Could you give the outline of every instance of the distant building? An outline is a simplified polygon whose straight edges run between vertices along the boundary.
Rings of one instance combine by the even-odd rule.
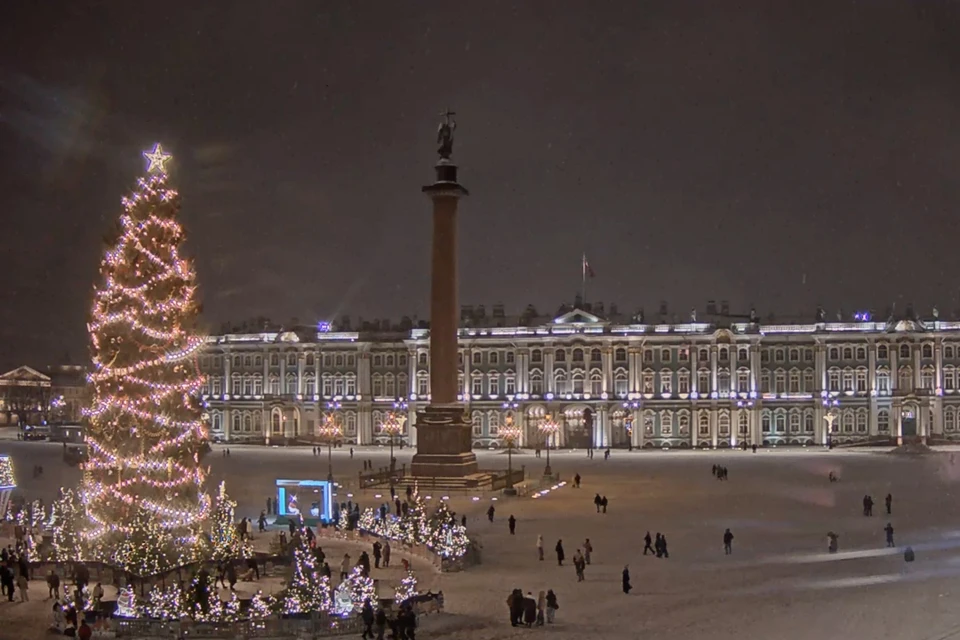
[[[509,411],[522,428],[521,447],[543,446],[538,427],[549,415],[561,425],[551,444],[561,447],[730,447],[746,445],[819,445],[919,437],[960,439],[960,322],[915,317],[910,311],[903,317],[874,322],[864,313],[851,320],[827,321],[823,312],[804,322],[761,321],[757,314],[732,315],[727,304],[708,303],[705,313],[692,311],[686,323],[668,315],[665,304],[654,319],[641,313],[630,316],[579,302],[545,318],[530,307],[518,317],[506,317],[502,307],[462,307],[460,337],[460,399],[472,422],[475,447],[500,446],[499,428]],[[334,402],[348,442],[364,444],[388,441],[380,426],[398,398],[407,401],[409,414],[402,441],[416,443],[416,410],[429,401],[429,328],[413,328],[408,321],[402,329],[372,322],[355,331],[319,328],[212,335],[199,362],[207,377],[204,395],[213,437],[227,441],[279,442],[314,439],[325,411]]]
[[[0,375],[0,424],[43,427],[51,423],[67,423],[78,424],[82,417],[82,409],[86,400],[86,374],[84,368],[76,365],[59,365],[38,369],[24,365]]]

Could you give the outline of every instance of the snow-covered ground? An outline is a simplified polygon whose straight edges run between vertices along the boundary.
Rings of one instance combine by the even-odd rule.
[[[535,500],[528,497],[496,500],[496,522],[484,519],[491,495],[450,496],[453,510],[469,514],[468,530],[483,542],[483,564],[464,573],[433,576],[434,584],[444,590],[447,614],[422,620],[421,637],[457,637],[465,640],[524,637],[532,631],[509,627],[505,599],[513,587],[533,592],[552,587],[560,602],[557,623],[544,632],[558,638],[757,638],[944,639],[960,635],[960,507],[953,493],[960,484],[960,452],[955,466],[950,452],[911,457],[878,452],[780,450],[757,452],[614,452],[609,461],[580,452],[550,454],[553,468],[567,480],[579,471],[583,478],[583,489],[566,487]],[[212,483],[226,478],[229,492],[240,502],[239,515],[258,515],[277,477],[324,478],[327,470],[326,452],[315,458],[310,450],[234,446],[228,459],[217,449],[209,459]],[[61,463],[58,445],[2,441],[0,452],[13,455],[24,494],[52,499],[61,483],[76,483],[79,473]],[[337,479],[355,478],[364,458],[385,466],[387,449],[358,448],[352,461],[346,448],[333,453]],[[588,536],[594,547],[593,565],[587,567],[586,582],[578,583],[569,559]],[[642,536],[647,531],[667,534],[670,559],[642,556]],[[883,526],[892,522],[897,544],[915,547],[917,562],[905,564],[901,550],[885,550]],[[528,453],[514,456],[514,465],[527,465],[528,474],[539,475],[546,460]],[[479,453],[482,468],[506,467],[504,453]],[[630,566],[634,591],[628,596],[620,591],[620,576],[625,563]],[[733,556],[723,556],[722,533],[728,526],[735,535]],[[592,501],[595,491],[609,497],[608,514],[596,514]],[[826,555],[826,532],[839,533],[840,554]],[[559,568],[552,551],[558,538],[563,539],[568,560]],[[863,495],[871,494],[876,504],[872,518],[860,515]],[[729,481],[713,479],[709,467],[716,463],[729,467]],[[548,557],[537,562],[535,540],[543,533]],[[505,520],[512,512],[518,520],[517,535],[510,537]],[[893,493],[893,516],[884,515],[883,497]],[[364,505],[380,502],[370,493],[353,495]],[[34,479],[29,472],[34,463],[44,465],[43,477]],[[842,478],[837,484],[826,480],[831,469]],[[409,462],[411,450],[397,453],[400,462]],[[0,618],[6,608],[25,605],[0,603]]]

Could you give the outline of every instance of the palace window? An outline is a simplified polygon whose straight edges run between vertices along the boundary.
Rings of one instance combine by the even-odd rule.
[[[566,373],[563,371],[557,371],[554,375],[555,393],[560,394],[564,394],[569,393],[567,385]]]
[[[500,379],[498,374],[490,374],[488,382],[488,391],[489,395],[494,396],[499,395],[500,391]]]
[[[812,412],[808,411],[804,413],[804,432],[810,434],[814,433],[814,416]]]
[[[745,393],[749,392],[749,383],[750,385],[749,376],[749,370],[744,369],[740,369],[737,373],[737,391],[741,393]]]
[[[391,373],[389,373],[384,376],[384,394],[388,397],[396,397],[396,384],[394,375]]]
[[[543,357],[541,349],[534,349],[531,353],[531,361],[535,363],[539,363],[543,361]]]
[[[843,347],[843,357],[844,361],[849,361],[853,360],[853,349],[850,347]]]
[[[783,362],[784,360],[785,352],[783,348],[777,348],[775,351],[775,361],[778,362]]]
[[[856,428],[857,432],[862,434],[867,433],[868,429],[868,415],[866,410],[858,410],[856,417]]]
[[[603,379],[601,373],[595,369],[590,376],[590,393],[594,396],[600,396],[603,392]]]
[[[840,360],[840,352],[839,348],[835,347],[830,347],[828,353],[829,360],[834,361]]]
[[[856,370],[856,389],[857,393],[863,394],[867,392],[867,370],[861,367]]]
[[[910,348],[909,344],[901,344],[899,350],[899,357],[905,359],[909,359],[911,355]]]
[[[801,378],[800,373],[797,369],[792,369],[789,374],[789,389],[791,393],[800,393],[801,389]]]
[[[530,393],[537,396],[543,396],[543,379],[542,374],[538,371],[533,371],[530,375]]]
[[[257,375],[253,377],[253,395],[258,396],[263,395],[263,379],[261,375]]]
[[[699,394],[709,394],[711,391],[711,376],[709,371],[705,369],[701,369],[698,373],[698,388],[697,390]]]
[[[509,375],[505,377],[504,388],[504,393],[509,396],[515,395],[516,391],[516,379],[514,375]]]
[[[789,360],[794,363],[801,361],[800,360],[800,350],[792,347],[789,351]]]
[[[952,344],[947,344],[943,346],[944,358],[949,359],[954,359],[954,348]]]
[[[584,353],[582,349],[577,348],[573,350],[572,354],[572,358],[573,362],[582,363],[584,357]]]
[[[565,350],[561,349],[557,349],[555,352],[555,361],[559,363],[560,362],[566,362],[566,354]]]
[[[616,362],[625,362],[627,359],[627,350],[623,348],[617,348],[615,351],[615,358],[614,358]]]
[[[678,374],[677,385],[679,394],[690,394],[690,377],[689,373],[685,370],[681,370]]]
[[[418,353],[417,359],[418,365],[422,366],[426,366],[428,362],[428,356],[426,352],[422,351]]]
[[[800,432],[801,422],[801,416],[799,412],[791,412],[789,418],[789,426],[791,434],[796,434]]]
[[[770,381],[770,372],[764,369],[761,373],[761,393],[770,393],[771,388]]]
[[[660,413],[660,435],[663,437],[671,437],[673,434],[673,416],[672,412],[664,411]]]
[[[786,374],[782,369],[778,369],[775,373],[775,393],[780,394],[786,393]]]
[[[427,375],[420,373],[417,377],[417,393],[418,397],[423,398],[427,397],[429,393],[429,379]]]
[[[921,388],[924,389],[930,390],[934,389],[935,381],[935,376],[933,368],[928,367],[924,367],[921,371]]]
[[[575,371],[572,375],[572,393],[577,394],[584,394],[584,374],[580,371]]]
[[[690,351],[688,347],[682,347],[678,349],[678,362],[689,362],[690,356]]]
[[[662,348],[660,352],[660,358],[661,362],[666,363],[670,362],[671,358],[671,350],[668,348]]]
[[[729,349],[726,347],[721,347],[718,352],[718,360],[721,362],[729,362]]]
[[[857,360],[862,362],[867,359],[866,350],[865,346],[858,346],[856,349],[856,356]]]
[[[889,412],[885,409],[881,409],[877,415],[877,424],[879,432],[888,432],[890,428]]]
[[[898,388],[901,390],[913,390],[913,375],[911,367],[900,367],[898,374]]]
[[[761,417],[761,429],[762,433],[767,434],[771,433],[771,417],[769,412],[764,411]]]
[[[848,392],[852,392],[854,389],[854,372],[848,368],[843,371],[842,376],[842,387],[843,391]]]
[[[622,397],[627,395],[629,391],[628,380],[628,373],[622,369],[618,369],[614,375],[614,392],[617,396]]]
[[[877,358],[881,360],[886,360],[888,357],[888,348],[885,344],[881,344],[877,346]]]
[[[957,414],[952,406],[947,406],[944,410],[944,432],[955,432],[957,428]]]
[[[474,350],[471,355],[471,360],[473,365],[478,365],[482,364],[483,356],[482,352],[478,350]]]
[[[498,351],[491,351],[489,354],[489,364],[495,365],[499,364],[499,355],[500,355]]]
[[[802,392],[807,393],[811,393],[815,390],[814,377],[814,370],[810,369],[805,369],[803,375],[803,381]]]
[[[643,349],[643,361],[646,365],[653,362],[653,349]]]
[[[642,392],[645,394],[654,394],[654,376],[653,372],[645,371],[642,376]]]
[[[943,367],[943,388],[947,390],[956,390],[956,379],[955,375],[956,371],[954,367],[949,365]]]
[[[877,370],[876,377],[876,382],[879,395],[889,395],[890,391],[890,372],[885,368],[881,368]]]
[[[738,361],[744,362],[749,360],[749,349],[746,347],[739,347],[737,351],[738,355]]]
[[[749,432],[749,417],[746,412],[740,411],[738,419],[738,434],[741,436],[747,436]]]
[[[515,362],[515,351],[506,351],[505,356],[505,363],[512,366]]]
[[[840,371],[835,368],[829,370],[828,375],[828,387],[830,392],[840,392]]]
[[[927,343],[922,345],[922,358],[929,359],[933,358],[933,349],[931,344]]]
[[[472,414],[472,432],[475,437],[479,437],[483,435],[483,419],[482,415],[478,410]]]
[[[383,397],[383,381],[380,375],[376,375],[372,377],[372,394],[374,398],[378,398]]]
[[[710,424],[709,415],[705,412],[701,412],[698,421],[699,422],[698,431],[700,436],[709,436],[710,432]]]
[[[660,394],[672,394],[672,371],[665,369],[660,372]]]
[[[478,374],[474,374],[471,379],[471,395],[475,397],[480,397],[483,393],[483,378]]]
[[[385,358],[385,366],[387,367],[391,367],[391,368],[395,366],[395,359],[394,355],[390,354],[388,354]]]
[[[786,416],[781,412],[777,412],[774,417],[774,425],[776,433],[781,434],[786,432]]]
[[[210,380],[211,394],[217,396],[221,395],[222,390],[221,387],[221,379],[218,377],[212,377]]]

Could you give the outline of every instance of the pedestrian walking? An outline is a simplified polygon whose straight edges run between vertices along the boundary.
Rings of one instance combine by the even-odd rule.
[[[886,515],[891,515],[892,511],[892,496],[889,492],[885,498]]]
[[[597,493],[594,499],[594,503],[596,508],[596,512],[600,514],[600,509],[602,504],[602,500],[600,495],[601,494]]]
[[[20,599],[20,602],[29,602],[28,591],[28,582],[27,578],[25,574],[21,572],[18,576],[16,582],[19,595]]]
[[[728,527],[723,534],[723,542],[725,555],[729,555],[732,554],[732,543],[734,536]]]
[[[389,567],[390,561],[391,552],[391,548],[389,540],[385,540],[383,548],[383,564],[384,568]]]
[[[510,535],[515,535],[516,522],[516,518],[511,514],[508,519],[508,523]]]
[[[374,634],[372,629],[375,619],[375,615],[369,598],[366,598],[362,606],[361,618],[364,625],[364,629],[362,635],[362,640],[374,640]]]
[[[565,558],[564,551],[562,544],[562,540],[558,540],[556,545],[555,550],[557,557],[558,562],[558,566],[562,566]]]
[[[348,553],[345,553],[340,565],[340,577],[341,581],[346,579],[351,569],[351,559]]]
[[[889,521],[884,529],[886,540],[886,546],[889,548],[895,547],[894,540],[894,529]]]
[[[574,477],[574,483],[573,487],[576,488],[580,488],[581,484],[581,477],[579,473],[577,473]]]
[[[543,538],[542,534],[538,535],[536,544],[538,555],[538,560],[543,562],[544,558],[543,543]]]
[[[488,520],[492,523],[494,520],[495,511],[495,507],[491,504],[487,511]]]
[[[606,496],[604,495],[601,499],[602,514],[606,514],[607,512],[608,500]]]
[[[622,573],[622,589],[624,594],[629,594],[632,588],[630,581],[629,567],[626,564]]]
[[[655,551],[652,545],[652,539],[648,530],[643,538],[644,542],[643,555],[647,555],[648,549],[650,553],[655,555]]]
[[[592,545],[589,538],[586,538],[583,546],[584,552],[584,558],[587,565],[591,564],[591,556],[593,549]]]
[[[380,568],[380,564],[382,556],[382,545],[379,541],[375,541],[372,546],[372,548],[374,559],[374,568]]]

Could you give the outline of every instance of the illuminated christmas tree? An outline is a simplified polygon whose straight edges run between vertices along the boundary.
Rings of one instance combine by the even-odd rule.
[[[395,591],[394,598],[394,603],[398,605],[415,596],[418,595],[417,586],[417,580],[412,571],[408,571],[407,577],[403,578]]]
[[[465,527],[460,524],[444,502],[441,502],[437,511],[429,521],[429,534],[426,538],[425,542],[427,546],[444,558],[458,558],[466,554],[469,542]]]
[[[132,534],[155,528],[168,534],[136,543],[157,546],[161,560],[155,565],[161,570],[195,559],[199,554],[201,527],[209,512],[209,498],[202,492],[205,473],[200,464],[200,453],[207,436],[198,397],[203,381],[196,358],[205,340],[194,331],[199,306],[195,298],[195,274],[191,263],[179,255],[185,236],[178,221],[179,195],[168,186],[164,166],[169,157],[158,145],[145,156],[149,161],[148,175],[140,179],[134,193],[124,201],[117,232],[108,239],[88,329],[91,338],[93,366],[89,379],[93,393],[87,436],[89,460],[84,466],[82,497],[91,526],[85,534],[100,558],[110,562],[121,545],[129,547]]]
[[[51,513],[55,558],[58,562],[75,561],[83,560],[85,556],[83,549],[81,534],[85,518],[82,505],[76,493],[69,489],[61,489],[61,496],[52,504]]]
[[[247,614],[250,620],[263,620],[268,618],[272,615],[276,602],[272,596],[265,596],[261,590],[258,590],[256,594],[251,598],[249,608]]]
[[[252,547],[249,540],[242,540],[234,520],[236,504],[227,494],[225,488],[225,483],[221,482],[218,493],[214,503],[211,530],[212,559],[219,561],[224,561],[250,557],[252,553]]]
[[[365,601],[368,599],[375,608],[378,604],[378,600],[374,581],[363,573],[363,569],[357,565],[350,573],[341,586],[345,585],[349,588],[352,602],[355,612],[359,612],[362,608]]]
[[[283,607],[283,612],[287,614],[297,614],[315,612],[328,612],[331,607],[331,598],[329,580],[324,576],[319,576],[314,555],[309,548],[302,536],[298,536],[294,543],[295,544],[292,574],[282,595]]]

